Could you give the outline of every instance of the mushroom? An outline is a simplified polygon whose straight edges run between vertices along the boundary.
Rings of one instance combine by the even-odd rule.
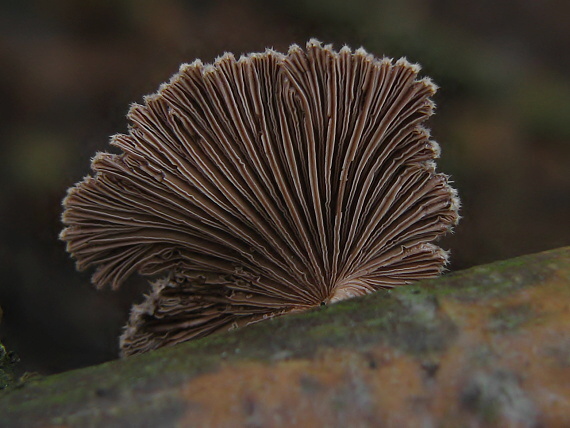
[[[144,98],[144,105],[134,104],[127,115],[131,123],[128,135],[113,135],[110,144],[121,150],[120,154],[98,153],[92,161],[93,174],[70,189],[64,203],[62,238],[80,270],[96,265],[92,281],[98,289],[109,283],[115,290],[134,272],[148,276],[165,275],[152,283],[152,289],[142,304],[135,305],[121,340],[122,355],[130,355],[246,325],[283,314],[295,312],[440,275],[449,256],[432,242],[457,224],[459,200],[447,177],[434,169],[439,147],[423,124],[433,112],[436,87],[428,78],[418,78],[419,67],[404,60],[377,59],[362,49],[352,51],[346,46],[338,52],[311,39],[305,49],[293,44],[286,55],[270,50],[236,58],[227,52],[210,66],[198,61],[185,65],[155,94]]]

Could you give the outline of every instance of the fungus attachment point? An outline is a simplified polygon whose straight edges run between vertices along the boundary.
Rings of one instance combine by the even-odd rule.
[[[377,59],[361,49],[354,52],[345,47],[338,52],[311,39],[304,50],[294,44],[286,55],[271,50],[235,59],[233,55],[222,55],[213,65],[187,64],[154,95],[145,97],[144,105],[134,105],[127,116],[132,124],[128,135],[115,135],[110,143],[122,152],[118,154],[99,153],[92,162],[93,174],[68,191],[64,206],[62,237],[81,270],[96,265],[93,282],[98,288],[108,284],[116,289],[133,272],[150,276],[168,272],[166,277],[156,280],[144,302],[134,307],[121,341],[122,354],[129,355],[321,305],[438,275],[446,262],[448,254],[431,242],[451,229],[458,219],[458,199],[446,176],[435,172],[434,160],[440,151],[423,124],[435,109],[430,98],[437,89],[428,78],[418,79],[419,67],[402,60]]]

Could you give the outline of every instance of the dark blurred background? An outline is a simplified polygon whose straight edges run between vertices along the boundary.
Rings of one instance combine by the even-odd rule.
[[[179,64],[199,58],[208,63],[223,52],[246,53],[271,47],[284,52],[291,43],[303,44],[312,36],[340,48],[343,44],[396,58],[404,56],[423,65],[422,74],[431,76],[441,88],[436,97],[438,112],[429,124],[443,151],[438,169],[452,175],[463,202],[462,221],[453,236],[444,239],[441,246],[452,249],[452,270],[570,244],[570,24],[570,3],[566,0],[538,2],[534,0],[382,0],[294,0],[284,1],[82,0],[18,1],[2,0],[0,7],[0,139],[2,162],[0,181],[1,238],[0,243],[0,305],[4,311],[0,340],[21,357],[20,369],[52,373],[117,358],[117,339],[130,307],[145,287],[136,280],[121,292],[95,291],[89,285],[89,273],[77,273],[59,238],[61,203],[67,188],[89,173],[89,161],[96,151],[106,150],[109,135],[127,131],[126,112],[131,102],[141,102],[143,95],[153,92],[178,69]]]

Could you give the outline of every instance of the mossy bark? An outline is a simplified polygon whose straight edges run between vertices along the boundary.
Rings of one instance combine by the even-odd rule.
[[[3,426],[230,426],[486,426],[565,426],[570,420],[570,251],[569,247],[465,270],[432,280],[348,301],[302,314],[273,319],[250,327],[134,357],[34,380],[0,393],[0,415]]]

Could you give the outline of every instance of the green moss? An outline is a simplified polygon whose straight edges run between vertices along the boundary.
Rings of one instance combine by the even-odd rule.
[[[547,251],[529,256],[523,256],[482,266],[475,267],[459,272],[451,273],[437,279],[422,282],[412,286],[402,287],[394,291],[394,293],[413,293],[414,287],[420,287],[428,292],[441,297],[453,297],[463,301],[490,300],[530,286],[536,286],[546,281],[556,272],[561,272],[570,275],[570,268],[566,260],[570,257],[570,246],[560,249]]]
[[[317,326],[311,329],[307,334],[310,337],[317,340],[321,339],[325,337],[335,337],[342,333],[342,326],[338,326],[334,324],[327,325],[323,325]]]
[[[14,367],[19,360],[19,358],[12,352],[7,351],[1,342],[0,345],[0,390],[7,388],[12,385],[15,381]]]

